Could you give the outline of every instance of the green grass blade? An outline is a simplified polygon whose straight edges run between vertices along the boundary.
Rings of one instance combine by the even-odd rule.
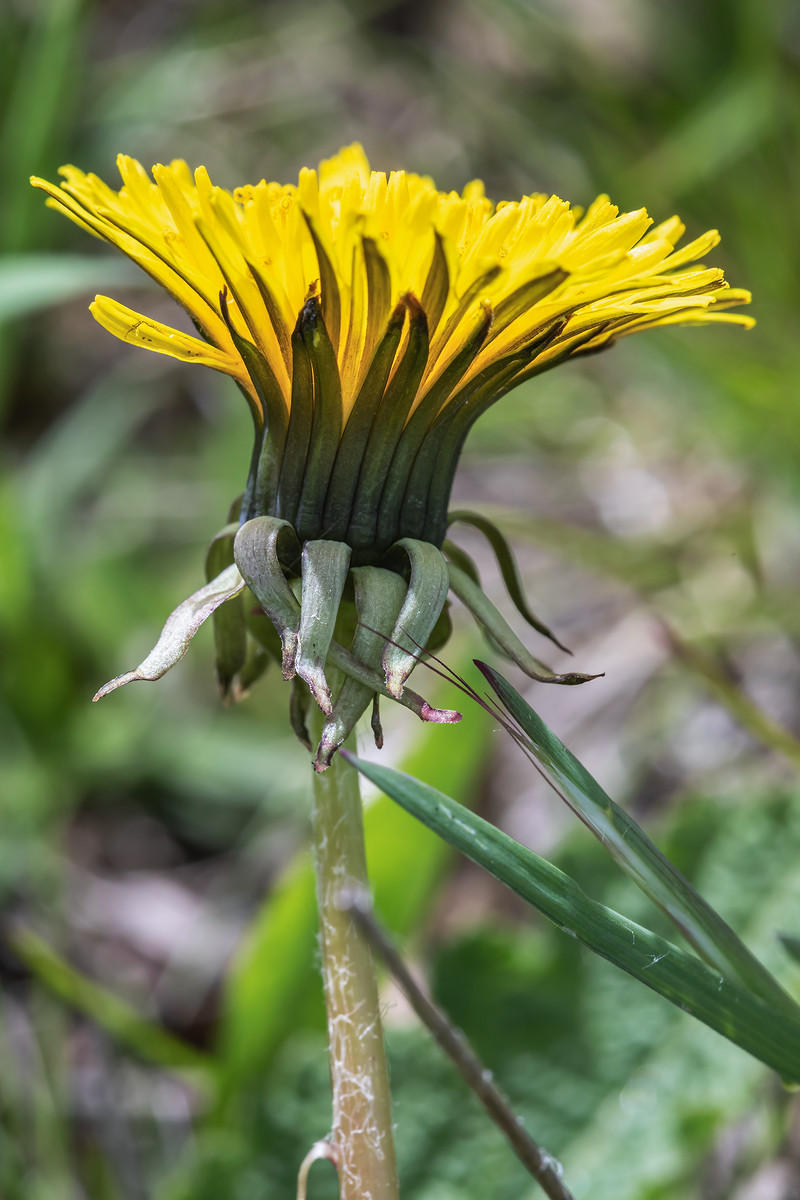
[[[28,176],[47,169],[51,154],[77,91],[76,61],[84,24],[84,0],[45,0],[33,7],[33,16],[19,54],[13,83],[0,131],[0,163],[8,183],[2,242],[5,251],[19,251],[32,244],[43,217],[43,206],[31,203]]]
[[[783,1078],[800,1083],[800,1018],[770,1005],[667,940],[589,898],[572,878],[442,793],[398,771],[361,760],[346,752],[347,759],[405,810],[506,885],[571,936],[780,1073]]]
[[[190,1071],[208,1081],[213,1081],[213,1063],[209,1057],[152,1022],[140,1016],[132,1006],[100,985],[93,982],[69,964],[43,939],[31,930],[18,927],[8,932],[7,941],[15,953],[41,983],[68,1005],[82,1013],[145,1061],[176,1071]]]
[[[35,5],[24,42],[17,51],[12,84],[0,126],[0,176],[4,181],[2,227],[0,231],[0,246],[5,254],[19,254],[36,244],[41,230],[50,217],[42,203],[31,203],[29,175],[50,172],[54,152],[68,120],[81,75],[77,68],[79,51],[85,25],[84,0],[44,0],[40,5]],[[0,409],[4,409],[8,398],[8,388],[16,359],[16,348],[9,331],[0,328]]]
[[[617,805],[510,684],[487,664],[477,663],[504,706],[524,733],[523,744],[542,766],[545,776],[557,792],[595,835],[620,866],[638,886],[675,924],[696,952],[712,967],[769,1002],[800,1018],[800,1010],[725,922],[649,839],[640,826]]]
[[[699,647],[680,638],[674,630],[665,624],[665,631],[676,658],[698,679],[711,695],[717,699],[749,734],[787,759],[796,769],[800,768],[800,741],[785,728],[776,722],[748,696],[746,692],[729,678],[718,661]]]

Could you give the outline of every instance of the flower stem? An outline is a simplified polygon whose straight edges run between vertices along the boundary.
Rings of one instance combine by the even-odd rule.
[[[492,1075],[478,1058],[462,1032],[453,1025],[442,1009],[438,1008],[414,978],[383,928],[377,922],[370,908],[353,903],[349,910],[382,959],[419,1018],[428,1029],[444,1052],[450,1057],[464,1079],[508,1141],[516,1154],[551,1200],[575,1200],[561,1179],[561,1165],[538,1145],[522,1127],[507,1098],[494,1082]]]
[[[391,1119],[390,1096],[376,978],[370,947],[350,913],[342,907],[356,896],[369,896],[358,773],[337,755],[326,772],[314,776],[312,835],[321,931],[322,971],[327,1013],[333,1104],[332,1142],[337,1149],[341,1200],[397,1200],[398,1193]]]

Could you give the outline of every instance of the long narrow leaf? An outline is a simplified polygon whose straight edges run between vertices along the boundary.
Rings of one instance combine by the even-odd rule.
[[[525,735],[524,744],[540,763],[549,782],[638,886],[676,925],[696,952],[711,966],[771,1004],[781,1007],[800,1018],[800,1010],[719,915],[695,890],[678,869],[670,863],[633,819],[611,800],[599,784],[508,682],[488,665],[477,663],[502,703]]]
[[[444,794],[396,770],[369,763],[346,752],[346,757],[368,778],[417,819],[517,893],[571,936],[779,1072],[784,1079],[800,1083],[800,1018],[767,1003],[670,942],[588,897],[572,878]]]

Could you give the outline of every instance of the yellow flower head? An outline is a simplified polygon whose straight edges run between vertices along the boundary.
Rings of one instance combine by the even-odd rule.
[[[152,180],[137,161],[120,155],[121,190],[69,166],[60,187],[34,180],[68,216],[118,247],[168,290],[188,311],[202,337],[193,337],[99,295],[90,309],[97,320],[119,338],[186,361],[203,363],[234,377],[249,399],[262,442],[270,445],[260,484],[251,479],[246,516],[272,510],[297,524],[301,536],[344,537],[362,557],[407,533],[441,543],[447,495],[461,444],[476,416],[516,384],[572,355],[605,347],[622,335],[657,325],[730,321],[749,326],[752,319],[723,311],[749,300],[748,292],[727,286],[721,270],[696,263],[719,241],[715,230],[675,250],[685,226],[675,217],[654,228],[644,208],[624,215],[602,195],[583,213],[556,197],[537,194],[494,205],[476,180],[459,194],[439,192],[430,178],[404,172],[372,172],[360,145],[354,145],[300,175],[297,186],[263,182],[229,191],[213,185],[204,167],[192,174],[182,160],[154,168]]]
[[[361,147],[354,145],[300,175],[296,186],[262,182],[227,192],[181,161],[153,168],[152,180],[137,161],[120,155],[121,190],[68,165],[61,186],[33,179],[73,221],[118,247],[184,305],[200,336],[179,331],[100,295],[90,309],[99,322],[122,340],[232,375],[248,399],[256,427],[255,447],[237,533],[227,528],[211,547],[212,580],[173,613],[155,650],[136,671],[111,682],[100,694],[133,678],[156,678],[183,654],[195,630],[213,612],[218,633],[218,669],[225,694],[236,694],[254,674],[245,648],[255,634],[242,593],[247,585],[279,634],[284,675],[303,679],[328,717],[315,764],[322,770],[369,701],[382,692],[411,705],[425,719],[451,720],[403,690],[421,647],[441,644],[447,590],[452,589],[511,658],[535,678],[576,684],[587,675],[555,675],[530,655],[480,589],[473,564],[445,539],[450,490],[461,447],[475,419],[510,388],[569,357],[606,347],[621,336],[657,325],[752,320],[725,311],[750,299],[747,292],[727,286],[721,270],[697,263],[719,240],[714,230],[676,250],[685,228],[676,216],[655,227],[644,209],[622,214],[602,195],[583,213],[556,197],[537,194],[494,205],[476,180],[459,194],[439,192],[430,178],[403,172],[372,172]],[[501,534],[480,517],[459,513],[490,536],[516,604],[534,628],[552,637],[524,602]],[[359,622],[350,652],[333,640],[337,611],[346,586],[351,587]],[[324,671],[331,658],[348,678],[333,697]],[[302,704],[295,703],[294,725],[302,731]]]

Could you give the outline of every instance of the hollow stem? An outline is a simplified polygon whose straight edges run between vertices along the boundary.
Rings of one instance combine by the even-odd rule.
[[[561,1165],[538,1145],[522,1127],[507,1098],[494,1082],[492,1075],[478,1058],[462,1032],[452,1024],[442,1009],[438,1008],[414,978],[382,927],[378,924],[370,908],[355,901],[348,908],[367,938],[375,948],[414,1010],[443,1050],[451,1059],[468,1085],[476,1095],[496,1125],[500,1128],[518,1157],[538,1182],[550,1200],[575,1200],[561,1179]]]
[[[370,946],[351,915],[342,907],[356,896],[369,896],[358,773],[338,756],[323,774],[314,774],[312,833],[321,933],[322,972],[327,1013],[333,1104],[333,1122],[331,1140],[337,1151],[341,1200],[397,1200],[398,1194],[390,1105],[390,1096],[376,979]],[[321,720],[316,722],[316,736],[321,732]]]

